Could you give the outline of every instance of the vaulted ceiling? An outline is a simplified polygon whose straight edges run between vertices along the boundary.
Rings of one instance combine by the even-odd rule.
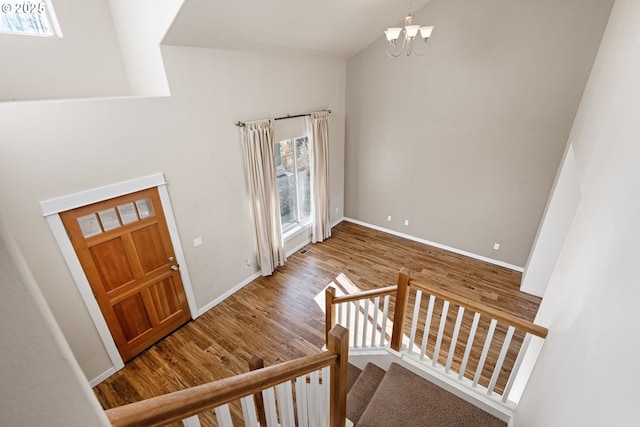
[[[186,0],[164,39],[163,43],[173,45],[242,50],[271,51],[285,50],[312,52],[339,58],[349,58],[379,38],[387,27],[400,23],[406,14],[408,2],[404,0],[237,0],[230,1],[209,0]],[[412,4],[412,11],[417,11],[431,0],[414,0]]]

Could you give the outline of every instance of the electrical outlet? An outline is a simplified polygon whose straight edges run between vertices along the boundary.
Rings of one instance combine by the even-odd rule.
[[[498,249],[499,251],[500,245],[500,244],[496,242],[497,243],[494,243],[493,249],[497,251]]]
[[[203,245],[203,239],[202,237],[198,237],[193,240],[194,247],[198,247]]]
[[[387,216],[387,221],[390,222],[391,222],[391,216],[389,216],[391,215]]]
[[[406,226],[410,225],[409,224],[409,220],[407,219],[405,219],[404,224]]]
[[[245,267],[249,267],[251,266],[251,262],[250,259],[245,259]]]

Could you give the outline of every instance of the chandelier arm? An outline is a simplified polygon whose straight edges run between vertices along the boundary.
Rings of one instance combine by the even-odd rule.
[[[394,58],[400,56],[404,50],[406,41],[404,36],[402,36],[402,44],[398,49],[398,45],[394,42],[389,42],[386,49],[387,55]]]
[[[414,53],[419,56],[423,56],[431,50],[431,46],[429,40],[427,39],[421,39],[424,41],[417,47],[419,48],[414,49]]]

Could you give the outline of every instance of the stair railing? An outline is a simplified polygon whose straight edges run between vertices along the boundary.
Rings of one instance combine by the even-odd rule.
[[[340,296],[336,296],[336,288],[329,286],[325,291],[325,313],[326,335],[337,324],[341,324],[351,331],[349,348],[380,348],[389,346],[391,335],[390,322],[388,322],[390,299],[397,291],[397,285],[387,287]]]
[[[265,421],[267,426],[326,425],[333,427],[344,427],[346,420],[346,398],[349,331],[337,324],[328,334],[327,351],[238,375],[228,378],[107,410],[106,415],[114,427],[159,426],[182,420],[185,426],[199,426],[198,415],[214,409],[219,427],[234,426],[228,404],[239,400],[242,406],[244,425],[254,427],[260,426],[253,396],[261,393],[264,398],[267,415]],[[307,375],[311,376],[312,382],[319,383],[320,372],[324,373],[323,379],[329,377],[327,392],[318,392],[317,388],[307,389]],[[325,403],[324,407],[310,407],[320,402]],[[296,411],[294,411],[293,389],[295,389],[295,399]]]
[[[389,347],[421,368],[440,374],[443,378],[468,390],[488,396],[492,400],[506,404],[520,368],[524,359],[527,347],[532,338],[545,339],[548,332],[546,328],[454,293],[433,284],[422,282],[411,278],[409,270],[403,269],[399,272],[398,285],[336,297],[334,288],[326,288],[326,324],[328,329],[337,324],[349,325],[353,338],[349,347],[355,349]],[[394,296],[393,322],[386,320],[390,296]],[[384,297],[383,314],[378,317],[379,297]],[[406,325],[411,329],[408,336],[404,333]],[[375,334],[380,334],[381,340],[375,339]],[[340,312],[347,312],[341,318]],[[373,333],[374,339],[368,340]]]

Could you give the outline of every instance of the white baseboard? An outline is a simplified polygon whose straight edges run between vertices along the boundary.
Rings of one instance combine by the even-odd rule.
[[[544,292],[540,292],[539,290],[527,287],[522,287],[521,286],[520,291],[537,297],[542,298],[544,297]]]
[[[89,381],[89,383],[92,388],[96,386],[109,377],[117,372],[117,370],[113,367],[109,368],[109,369],[93,379]]]
[[[214,307],[233,294],[238,291],[251,282],[261,276],[260,272],[257,272],[252,275],[239,284],[235,286],[220,296],[203,307],[199,311],[199,316],[205,313],[209,310]]]
[[[289,257],[303,248],[307,245],[311,243],[311,238],[309,238],[294,248],[292,249],[286,254],[287,258]]]
[[[378,226],[354,219],[346,217],[344,217],[344,220],[350,222],[373,229],[421,243],[461,255],[510,269],[523,273],[524,268],[498,260],[493,259],[448,246],[430,241],[382,227]]]

